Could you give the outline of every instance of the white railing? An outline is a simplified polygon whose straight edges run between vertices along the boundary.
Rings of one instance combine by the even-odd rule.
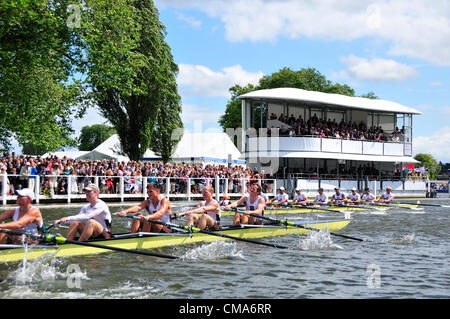
[[[75,199],[85,199],[83,187],[90,183],[94,183],[100,188],[100,199],[120,199],[121,202],[127,199],[131,199],[142,200],[147,198],[146,188],[148,183],[156,183],[160,186],[161,192],[168,198],[177,198],[189,200],[202,198],[202,188],[207,185],[214,187],[215,199],[222,199],[223,196],[238,196],[246,193],[250,182],[255,180],[247,178],[220,178],[217,176],[213,178],[164,177],[142,176],[88,176],[66,175],[35,175],[28,178],[23,184],[23,188],[28,187],[33,189],[35,194],[35,201],[37,204],[42,200],[63,200],[69,203]],[[5,174],[0,176],[1,187],[0,188],[0,199],[3,205],[6,205],[8,200],[14,200],[17,198],[15,191],[19,182],[17,184],[12,180],[21,177],[18,175],[9,175]],[[263,192],[269,196],[275,196],[277,188],[275,179],[258,179],[257,182],[262,186]]]
[[[250,137],[248,141],[249,149],[267,153],[283,151],[284,152],[295,152],[302,151],[319,152],[342,153],[351,154],[372,155],[401,156],[410,155],[410,151],[407,144],[392,142],[380,142],[356,140],[351,140],[336,138],[310,137]]]

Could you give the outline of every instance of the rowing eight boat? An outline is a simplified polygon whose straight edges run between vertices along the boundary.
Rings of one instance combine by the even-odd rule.
[[[309,205],[301,207],[295,207],[290,206],[284,207],[267,207],[263,210],[265,214],[288,214],[311,213],[331,211],[341,212],[350,211],[366,211],[372,209],[381,210],[385,210],[393,208],[417,208],[419,205],[411,204],[407,204],[383,205],[378,205],[366,205],[362,206],[356,205],[351,205],[341,206],[337,205],[333,206],[329,205],[324,205],[323,207],[317,206],[313,206]],[[226,216],[234,215],[235,213],[231,211],[226,212],[222,210],[221,215]]]
[[[218,240],[224,240],[224,238],[201,233],[191,233],[193,234],[179,233],[164,234],[158,233],[137,233],[133,234],[128,233],[124,234],[115,234],[112,239],[96,240],[90,241],[103,246],[119,247],[126,249],[151,249],[169,246],[182,245],[200,242],[212,242]],[[25,255],[27,260],[35,259],[46,254],[51,254],[57,257],[63,257],[87,255],[108,252],[108,250],[93,247],[81,246],[73,244],[54,244],[42,245],[31,246],[25,248],[21,246],[14,248],[10,245],[3,248],[0,245],[0,263],[11,262],[17,262],[23,260]],[[243,238],[258,238],[278,236],[293,234],[308,234],[310,230],[303,228],[273,225],[256,226],[252,225],[233,226],[223,227],[220,232],[227,235]],[[349,224],[350,220],[318,220],[314,221],[308,221],[296,222],[308,227],[319,229],[323,229],[327,228],[331,232],[335,232],[343,228]]]

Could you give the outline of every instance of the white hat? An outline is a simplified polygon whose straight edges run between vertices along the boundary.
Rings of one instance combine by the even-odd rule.
[[[98,186],[96,186],[96,185],[92,183],[83,188],[84,191],[94,191],[98,193],[100,192]]]
[[[29,197],[32,200],[34,200],[34,194],[32,190],[28,188],[23,188],[25,189],[17,190],[16,191],[17,195],[21,196],[25,196]]]
[[[279,190],[285,190],[285,188],[284,187],[280,187]]]
[[[294,190],[299,191],[301,191],[301,189],[302,188],[298,187]]]
[[[358,190],[354,187],[350,190],[354,191]]]

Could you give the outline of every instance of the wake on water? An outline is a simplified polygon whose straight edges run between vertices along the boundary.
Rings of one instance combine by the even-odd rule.
[[[237,247],[236,242],[231,242],[222,240],[218,240],[211,243],[205,244],[195,248],[191,249],[184,254],[181,258],[189,260],[214,260],[230,258],[235,259],[235,258],[244,259],[243,250],[241,250]]]
[[[333,242],[328,228],[322,229],[318,232],[314,231],[310,232],[306,237],[302,236],[298,238],[298,240],[294,243],[293,247],[298,249],[307,251],[318,250],[341,249],[343,249],[343,247],[334,243]]]

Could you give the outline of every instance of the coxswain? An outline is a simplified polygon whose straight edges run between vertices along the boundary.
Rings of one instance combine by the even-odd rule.
[[[205,228],[218,230],[220,227],[220,206],[218,202],[213,198],[214,190],[211,186],[205,186],[202,191],[202,195],[204,200],[198,204],[196,208],[189,210],[184,213],[187,217],[187,221],[186,225],[189,226],[194,225],[198,228],[204,230]],[[202,214],[201,216],[197,216],[197,214]]]
[[[80,212],[76,215],[64,217],[53,222],[54,225],[69,223],[69,229],[67,235],[67,239],[74,240],[76,235],[80,234],[78,241],[84,241],[92,239],[106,239],[111,238],[111,224],[112,220],[109,208],[105,202],[99,198],[99,189],[97,185],[91,183],[84,187],[85,196],[88,203],[81,208]]]
[[[347,197],[347,203],[350,204],[356,205],[360,203],[361,199],[359,193],[358,195],[357,190],[354,186],[351,190],[351,192]]]
[[[243,196],[238,200],[224,207],[224,210],[230,210],[237,207],[241,205],[245,205],[245,209],[244,214],[240,213],[236,213],[234,216],[233,225],[243,224],[261,224],[261,221],[256,218],[257,217],[246,215],[250,213],[263,216],[265,205],[265,200],[259,195],[262,190],[260,185],[255,183],[249,187],[249,194]]]
[[[133,206],[117,213],[118,216],[124,216],[130,213],[134,214],[144,210],[149,213],[145,215],[139,214],[134,216],[140,218],[133,220],[131,227],[131,232],[135,233],[139,231],[148,232],[161,233],[159,232],[169,233],[172,231],[166,226],[150,222],[149,220],[159,221],[163,223],[170,223],[171,219],[171,206],[169,200],[162,194],[160,194],[160,187],[155,183],[151,183],[147,185],[148,199],[144,200],[138,205]]]
[[[308,198],[303,193],[302,195],[301,188],[299,187],[297,187],[295,191],[296,193],[294,196],[293,203],[303,205],[307,205],[309,202]]]
[[[387,188],[386,186],[386,192],[380,195],[378,199],[376,200],[378,201],[382,204],[389,204],[394,199],[394,195],[392,193],[392,189],[389,185]]]
[[[231,203],[230,198],[229,196],[223,196],[222,200],[219,203],[220,206],[226,206],[230,204]]]
[[[32,235],[40,235],[43,224],[43,218],[40,210],[32,205],[32,202],[34,198],[34,194],[29,187],[16,191],[17,197],[17,203],[20,207],[6,211],[0,215],[0,221],[11,219],[11,222],[0,224],[0,230],[8,230],[21,232]],[[0,244],[21,244],[23,239],[21,236],[12,235],[0,232]],[[36,240],[30,239],[24,239],[29,243],[36,243]]]

